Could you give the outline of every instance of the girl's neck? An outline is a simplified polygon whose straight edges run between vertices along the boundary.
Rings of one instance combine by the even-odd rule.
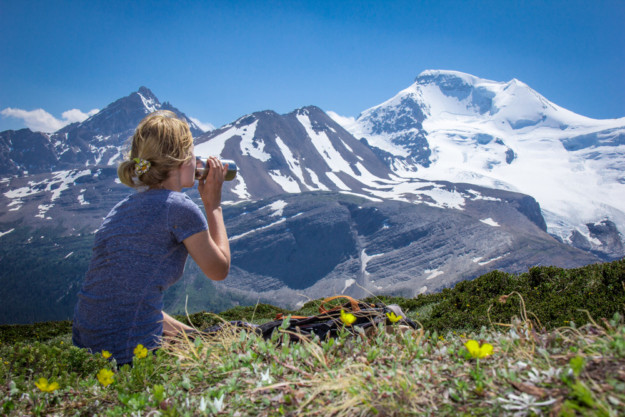
[[[180,192],[182,188],[180,173],[177,169],[169,172],[169,175],[167,179],[158,185],[158,189],[165,189]]]

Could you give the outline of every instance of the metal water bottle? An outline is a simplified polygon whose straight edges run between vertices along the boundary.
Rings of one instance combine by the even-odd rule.
[[[205,179],[209,173],[210,167],[206,163],[208,158],[199,156],[196,156],[196,164],[195,179]],[[232,181],[236,177],[238,169],[236,163],[232,160],[224,159],[220,159],[223,165],[228,165],[228,169],[224,179],[227,181]]]

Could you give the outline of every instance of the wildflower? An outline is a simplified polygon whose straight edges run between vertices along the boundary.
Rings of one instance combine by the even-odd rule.
[[[106,359],[109,359],[112,355],[111,353],[105,350],[101,352],[102,356]]]
[[[397,316],[394,312],[390,311],[392,312],[387,312],[386,315],[391,322],[391,323],[395,323],[402,319],[404,317],[400,316]]]
[[[223,392],[222,395],[218,398],[213,398],[213,406],[217,412],[217,413],[221,412],[224,408],[224,399],[225,395]]]
[[[97,377],[98,381],[105,387],[111,384],[114,380],[114,375],[113,371],[106,369],[102,369],[98,372]]]
[[[480,359],[488,356],[493,353],[493,346],[488,343],[484,343],[481,347],[478,342],[474,340],[468,340],[465,344],[465,346],[472,357]]]
[[[52,392],[58,389],[60,385],[56,382],[49,383],[47,379],[45,378],[41,378],[34,384],[43,392]]]
[[[145,348],[142,344],[138,344],[140,345],[137,345],[133,352],[135,356],[139,359],[141,359],[147,357],[147,348]]]
[[[517,395],[510,392],[506,398],[498,398],[497,400],[502,404],[502,408],[509,411],[518,411],[513,415],[527,415],[530,413],[542,415],[540,407],[545,407],[551,405],[557,401],[551,398],[548,401],[538,402],[534,396],[524,393]]]
[[[272,383],[272,379],[270,375],[269,376],[270,370],[268,367],[265,372],[263,372],[260,374],[261,378],[261,383],[265,383],[269,384]]]
[[[199,411],[204,412],[206,411],[207,405],[206,401],[204,397],[201,397],[199,407],[198,406]]]
[[[355,322],[357,318],[353,314],[349,313],[347,313],[343,310],[341,310],[340,316],[341,320],[346,326],[350,326]]]

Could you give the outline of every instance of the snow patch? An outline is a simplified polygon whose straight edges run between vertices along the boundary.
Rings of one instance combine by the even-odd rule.
[[[485,261],[481,261],[482,258],[481,257],[475,258],[472,259],[474,263],[476,263],[481,266],[483,266],[493,262],[501,259],[508,255],[510,253],[506,253],[502,255]]]
[[[291,177],[283,174],[278,170],[272,170],[268,172],[268,173],[273,180],[275,182],[282,187],[283,190],[288,193],[300,193],[301,190],[297,182]]]
[[[424,269],[424,274],[427,274],[426,279],[426,280],[430,280],[436,277],[444,274],[444,272],[440,270],[436,269],[434,270],[426,269],[425,271]]]
[[[39,212],[33,217],[36,217],[44,219],[51,220],[51,217],[46,217],[46,213],[52,208],[54,207],[54,204],[41,204],[38,206]]]
[[[296,116],[299,122],[302,124],[311,140],[311,142],[319,154],[333,171],[336,172],[340,171],[348,173],[350,175],[355,175],[354,171],[351,168],[349,163],[345,160],[337,149],[335,149],[330,139],[325,132],[315,132],[312,126],[310,119],[307,115],[302,115],[300,114]]]
[[[5,232],[0,232],[0,237],[1,237],[10,233],[14,231],[16,229],[12,228]]]
[[[258,122],[256,119],[252,124],[239,127],[232,126],[228,128],[223,132],[207,141],[195,146],[195,154],[199,156],[210,156],[212,155],[220,157],[225,147],[226,142],[234,137],[238,136],[241,137],[241,150],[245,155],[249,155],[258,159],[265,158],[269,159],[269,155],[265,153],[263,149],[258,149],[253,146],[253,140]]]
[[[281,216],[283,215],[284,209],[287,205],[287,203],[283,200],[279,200],[272,203],[268,206],[267,207],[274,211],[271,215],[272,217]]]
[[[11,208],[8,210],[10,211],[17,211],[23,206],[23,202],[22,201],[18,199],[19,200],[14,200],[10,202],[7,206],[8,207],[13,207]],[[14,207],[12,206],[16,206]]]
[[[268,229],[280,224],[285,223],[287,219],[286,218],[282,218],[282,219],[267,225],[251,230],[248,231],[239,235],[233,236],[228,239],[231,241],[237,240],[254,233]]]
[[[232,192],[237,195],[238,198],[244,200],[249,199],[252,197],[251,196],[247,190],[247,188],[246,184],[242,175],[237,175],[236,180],[236,184],[235,186],[231,188]]]
[[[326,176],[340,189],[346,191],[350,190],[350,188],[342,182],[334,172],[325,172]]]
[[[287,145],[283,141],[279,136],[276,136],[276,143],[278,147],[286,161],[292,173],[294,174],[301,184],[307,185],[304,177],[302,168],[299,160],[297,160]]]
[[[345,281],[345,285],[342,291],[341,290],[341,294],[344,294],[347,289],[351,286],[356,283],[356,280],[354,279],[346,279]]]
[[[498,227],[500,226],[496,221],[491,218],[488,218],[484,219],[480,219],[480,223],[481,222],[490,226],[494,227]]]
[[[158,110],[160,106],[157,105],[156,101],[152,98],[147,99],[149,98],[144,97],[141,93],[137,92],[137,93],[140,97],[144,105],[146,114],[148,114],[154,112]]]
[[[433,188],[429,190],[419,191],[418,194],[428,196],[434,200],[434,203],[427,200],[423,200],[423,203],[434,207],[445,208],[450,208],[460,210],[462,210],[465,202],[463,195],[455,190],[450,191],[442,188]]]
[[[358,197],[366,199],[375,202],[383,202],[384,200],[366,195],[348,191],[339,191],[340,194],[357,196]],[[388,228],[388,224],[387,226],[384,228]]]
[[[373,259],[384,255],[383,253],[379,254],[369,255],[366,254],[365,249],[363,249],[360,254],[361,272],[364,276],[368,276],[369,274],[366,270],[368,263]]]
[[[80,191],[81,193],[77,198],[81,206],[82,205],[87,205],[91,204],[85,199],[84,192],[87,190],[85,189],[81,189]]]
[[[310,168],[306,168],[306,170],[310,176],[312,181],[319,190],[325,191],[329,191],[329,188],[322,183],[320,181],[318,177],[315,172],[311,169]]]
[[[242,136],[242,140],[240,145],[241,149],[243,155],[250,156],[263,162],[270,160],[272,156],[264,151],[265,145],[264,141],[262,139],[253,137],[254,132],[250,133],[252,134],[247,133]],[[256,126],[257,120],[254,125],[254,129]]]

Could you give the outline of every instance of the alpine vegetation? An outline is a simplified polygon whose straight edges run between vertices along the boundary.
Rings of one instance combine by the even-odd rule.
[[[107,351],[96,354],[71,346],[68,322],[0,327],[0,407],[5,415],[58,415],[253,416],[299,415],[310,416],[403,416],[407,415],[448,416],[466,415],[489,416],[574,415],[613,416],[625,414],[625,262],[617,261],[571,270],[540,267],[518,276],[501,273],[462,283],[439,294],[422,295],[414,299],[372,297],[366,302],[384,304],[397,303],[417,327],[402,326],[399,318],[361,330],[352,327],[350,304],[342,305],[340,325],[334,338],[302,337],[295,331],[286,330],[292,317],[314,315],[324,300],[311,301],[295,312],[263,304],[232,309],[217,315],[203,312],[179,318],[199,329],[219,325],[213,333],[175,338],[153,353],[139,345],[135,348],[132,365],[117,367]],[[274,320],[279,312],[285,320],[267,339],[230,322],[234,319],[259,324]],[[542,300],[551,300],[552,310]]]

